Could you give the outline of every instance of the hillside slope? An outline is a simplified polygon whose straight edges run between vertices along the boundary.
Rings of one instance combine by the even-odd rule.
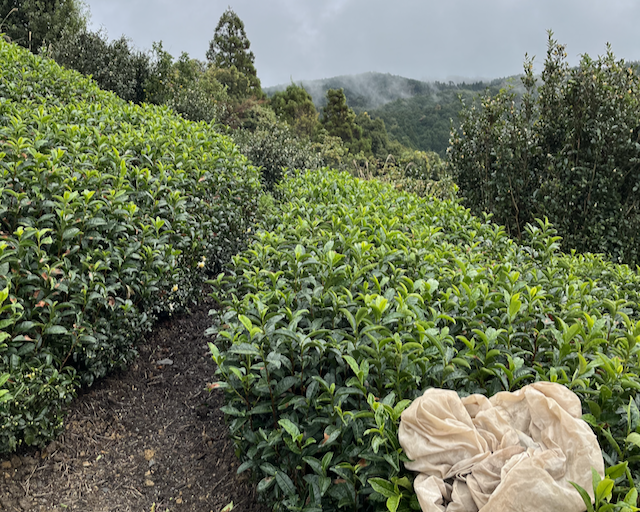
[[[388,498],[401,510],[410,510],[416,502],[410,481],[416,476],[401,463],[405,454],[398,441],[399,417],[410,402],[431,388],[443,388],[464,396],[475,394],[490,396],[541,381],[569,396],[572,389],[572,417],[582,414],[597,434],[607,466],[625,461],[636,482],[640,472],[634,436],[626,437],[640,426],[638,409],[640,326],[640,276],[626,266],[609,263],[594,255],[562,255],[553,228],[543,221],[527,228],[522,244],[510,239],[500,225],[474,217],[457,202],[416,197],[374,180],[360,181],[343,172],[304,173],[282,184],[283,203],[268,217],[247,252],[233,260],[229,273],[218,281],[227,308],[214,318],[212,353],[218,366],[216,387],[225,391],[231,431],[242,458],[242,468],[262,477],[258,487],[277,511],[291,509],[387,511]],[[611,473],[620,487],[614,494],[624,496],[633,482],[625,477],[624,465]],[[578,484],[591,490],[591,467],[581,468]],[[544,447],[550,447],[555,434],[545,430]],[[505,510],[520,510],[515,494]]]
[[[258,172],[248,164],[229,139],[216,133],[210,125],[187,122],[164,107],[136,106],[98,89],[91,80],[0,39],[0,452],[11,451],[22,445],[44,445],[62,429],[63,405],[69,402],[80,384],[89,384],[116,368],[122,368],[135,357],[137,341],[160,314],[185,307],[197,297],[203,281],[241,247],[253,220],[260,189]]]
[[[402,98],[409,98],[418,94],[425,94],[432,91],[432,85],[421,81],[383,73],[370,72],[357,75],[345,75],[324,79],[296,82],[297,85],[301,85],[311,96],[317,109],[321,109],[326,103],[326,92],[330,89],[343,89],[349,106],[358,112],[379,107],[391,101]],[[288,84],[283,84],[277,86],[266,88],[265,92],[270,96],[275,92],[285,90]]]

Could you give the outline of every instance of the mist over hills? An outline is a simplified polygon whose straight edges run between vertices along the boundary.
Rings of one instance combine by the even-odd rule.
[[[323,79],[307,81],[293,82],[303,87],[311,96],[318,110],[326,104],[326,92],[330,89],[343,89],[349,106],[357,111],[375,108],[395,100],[432,92],[432,85],[426,82],[393,75],[373,72],[354,75],[346,75]],[[289,83],[263,89],[269,96],[278,91],[285,90]]]
[[[444,156],[448,144],[451,124],[458,122],[458,113],[461,107],[460,99],[471,101],[477,94],[487,90],[494,94],[504,87],[511,86],[517,92],[521,84],[518,76],[466,83],[463,78],[458,82],[427,82],[389,74],[371,72],[355,75],[348,75],[316,80],[296,82],[310,94],[319,113],[326,104],[326,92],[330,89],[343,89],[348,105],[357,113],[365,111],[373,118],[381,118],[391,138],[397,140],[409,148],[425,151],[434,151]],[[279,91],[285,90],[289,83],[263,89],[270,96]]]
[[[349,106],[357,112],[375,109],[394,101],[402,99],[408,99],[415,96],[432,95],[444,90],[472,90],[480,92],[488,87],[503,87],[510,78],[501,78],[488,81],[469,81],[463,77],[447,83],[435,81],[430,82],[408,78],[387,73],[368,72],[355,75],[343,75],[329,78],[291,82],[304,88],[311,96],[318,111],[326,105],[326,92],[330,89],[343,89]],[[263,89],[269,97],[276,92],[285,90],[289,84],[280,84]]]

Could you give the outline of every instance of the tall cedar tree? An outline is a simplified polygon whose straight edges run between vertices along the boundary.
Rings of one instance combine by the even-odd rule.
[[[331,89],[327,91],[327,104],[323,109],[323,114],[322,123],[324,127],[330,135],[340,137],[345,144],[350,148],[359,141],[362,136],[362,128],[355,123],[356,116],[353,110],[348,107],[343,89]]]
[[[247,37],[243,22],[232,9],[228,8],[221,16],[214,32],[214,36],[209,45],[209,49],[206,53],[207,60],[214,66],[220,69],[235,71],[246,77],[248,84],[247,92],[260,94],[261,88],[254,64],[255,58],[253,53],[250,49],[250,42]],[[220,81],[225,82],[224,77],[217,77]],[[238,81],[236,76],[233,81]]]
[[[0,0],[0,32],[4,32],[12,42],[20,45],[34,52],[38,51],[41,46],[53,43],[60,39],[64,33],[73,32],[78,32],[86,28],[86,19],[80,4],[77,0]]]

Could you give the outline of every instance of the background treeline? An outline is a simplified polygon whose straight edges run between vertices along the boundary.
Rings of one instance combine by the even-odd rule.
[[[563,249],[606,253],[615,260],[635,264],[640,262],[640,245],[637,234],[640,227],[638,129],[640,106],[636,64],[615,61],[611,52],[596,61],[586,56],[575,69],[566,63],[563,47],[552,40],[541,77],[536,77],[528,60],[522,80],[508,79],[468,84],[433,84],[376,73],[365,74],[366,84],[357,77],[327,79],[304,86],[293,84],[263,92],[242,20],[229,8],[217,23],[204,62],[183,53],[176,59],[157,42],[149,53],[136,50],[125,37],[110,42],[104,33],[87,30],[87,16],[75,0],[34,1],[0,0],[0,17],[6,37],[34,51],[44,53],[65,66],[92,76],[102,88],[113,91],[125,100],[167,105],[188,120],[214,123],[218,130],[230,134],[243,152],[262,172],[262,184],[271,190],[288,168],[318,169],[327,166],[350,171],[357,176],[391,181],[399,188],[422,194],[432,193],[451,198],[459,189],[472,211],[492,213],[512,236],[520,237],[526,224],[547,216],[563,237]]]
[[[284,168],[319,168],[326,165],[351,171],[364,177],[375,176],[402,182],[401,186],[417,191],[442,188],[447,194],[453,193],[452,182],[445,179],[446,187],[426,187],[432,179],[446,178],[444,165],[438,156],[432,153],[409,137],[388,134],[384,116],[369,115],[365,108],[378,106],[395,99],[431,93],[433,87],[425,82],[372,73],[369,90],[360,89],[354,80],[330,79],[323,86],[322,99],[314,98],[302,86],[291,84],[267,98],[261,87],[243,22],[230,8],[223,14],[217,25],[204,61],[194,59],[184,52],[177,59],[164,50],[161,42],[154,43],[152,51],[139,51],[124,36],[110,41],[104,32],[92,32],[87,27],[87,15],[76,0],[56,0],[43,6],[38,3],[1,0],[0,17],[5,20],[2,29],[10,40],[50,57],[63,66],[91,75],[101,88],[112,91],[127,101],[167,105],[188,120],[215,122],[220,130],[230,134],[255,165],[262,167],[264,183],[270,188],[278,179]],[[441,133],[435,137],[443,146],[448,139],[450,119],[440,122]],[[409,126],[404,122],[397,122],[397,117],[390,117],[396,125]],[[44,17],[53,21],[47,24],[41,22]]]
[[[327,104],[327,92],[332,89],[343,89],[348,104],[356,114],[367,112],[371,118],[384,121],[389,138],[400,143],[405,147],[421,151],[433,151],[444,157],[448,146],[452,121],[458,125],[461,100],[469,100],[479,93],[487,90],[493,95],[498,93],[501,88],[520,85],[516,77],[469,83],[461,83],[425,82],[387,74],[371,72],[352,76],[342,76],[326,79],[299,82],[301,86],[309,93],[316,107],[322,110]],[[275,86],[264,90],[268,96],[272,96],[284,90],[285,86]]]

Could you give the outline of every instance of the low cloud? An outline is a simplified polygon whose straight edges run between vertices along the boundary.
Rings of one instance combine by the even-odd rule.
[[[517,2],[510,0],[455,0],[449,1],[398,0],[393,3],[383,0],[276,0],[272,2],[238,0],[230,4],[243,21],[255,55],[258,74],[264,86],[373,71],[420,79],[446,80],[450,77],[501,77],[521,72],[524,54],[535,55],[538,66],[543,62],[546,50],[546,29],[553,29],[558,40],[567,45],[570,62],[577,63],[580,54],[600,55],[606,51],[606,43],[610,42],[617,57],[633,60],[640,59],[640,41],[636,36],[636,28],[640,18],[640,2],[629,0],[529,0]],[[176,57],[184,50],[196,58],[203,59],[219,17],[229,4],[229,0],[186,0],[179,5],[167,0],[88,0],[94,27],[104,26],[110,37],[129,36],[138,48],[149,49],[153,41],[162,40],[165,48]]]

